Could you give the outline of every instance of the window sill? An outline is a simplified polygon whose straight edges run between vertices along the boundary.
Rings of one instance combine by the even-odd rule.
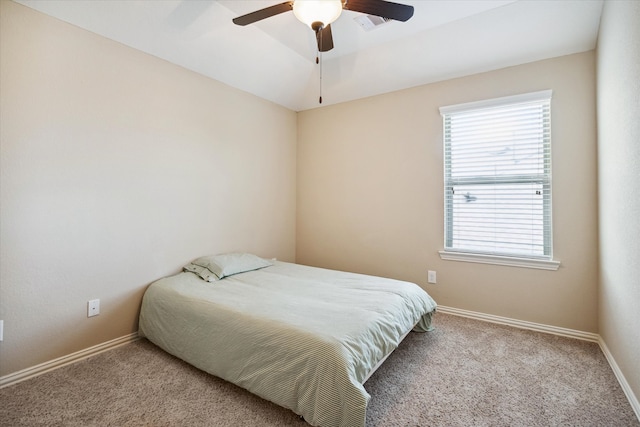
[[[469,262],[489,264],[538,269],[551,270],[556,271],[559,267],[561,262],[554,260],[544,260],[524,258],[509,257],[492,255],[476,254],[458,252],[444,251],[439,251],[441,259],[445,260]]]

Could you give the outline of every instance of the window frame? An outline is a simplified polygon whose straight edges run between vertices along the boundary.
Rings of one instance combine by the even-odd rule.
[[[536,92],[441,107],[440,112],[443,120],[444,212],[444,250],[439,251],[440,257],[445,260],[450,260],[552,270],[559,269],[560,262],[553,259],[552,216],[551,183],[551,152],[548,153],[548,171],[542,175],[534,176],[530,174],[523,175],[519,183],[534,182],[548,186],[547,202],[543,201],[543,245],[549,254],[528,256],[515,253],[508,254],[469,249],[457,250],[452,246],[453,239],[453,221],[451,216],[453,211],[453,199],[448,193],[452,188],[451,165],[447,163],[448,146],[446,124],[447,117],[453,114],[520,104],[534,102],[551,102],[552,90],[545,90]],[[467,180],[471,183],[480,186],[483,182],[499,183],[495,181],[486,181],[481,175]],[[548,131],[550,139],[551,130],[549,123]],[[508,181],[514,183],[512,176]],[[549,141],[549,151],[551,145]]]

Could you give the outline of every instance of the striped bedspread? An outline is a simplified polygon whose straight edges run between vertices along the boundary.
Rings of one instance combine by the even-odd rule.
[[[414,328],[419,331],[428,331],[436,304],[428,294],[415,284],[389,279],[310,267],[276,261],[274,265],[263,269],[239,274],[211,283],[203,281],[194,274],[186,272],[157,281],[148,288],[143,299],[140,318],[140,334],[168,352],[205,371],[238,385],[261,397],[302,415],[310,425],[329,427],[363,427],[369,395],[361,383],[379,361],[395,349],[406,332]]]

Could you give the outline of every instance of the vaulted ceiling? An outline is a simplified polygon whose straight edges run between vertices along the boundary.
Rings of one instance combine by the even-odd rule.
[[[414,16],[407,22],[390,21],[367,32],[354,20],[361,14],[346,10],[332,26],[335,49],[322,54],[322,67],[316,63],[317,48],[313,31],[287,12],[244,27],[233,24],[232,18],[282,2],[267,0],[217,1],[207,0],[14,0],[44,13],[297,111],[318,107],[321,68],[323,105],[329,105],[424,84],[559,56],[595,49],[603,0],[394,0],[415,7]]]

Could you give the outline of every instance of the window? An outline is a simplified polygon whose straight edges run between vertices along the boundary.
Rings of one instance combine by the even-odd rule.
[[[442,258],[552,269],[558,269],[559,262],[552,261],[551,204],[551,143],[550,112],[551,90],[491,100],[451,106],[441,108],[444,128],[444,160],[445,236],[444,249],[441,253]]]

